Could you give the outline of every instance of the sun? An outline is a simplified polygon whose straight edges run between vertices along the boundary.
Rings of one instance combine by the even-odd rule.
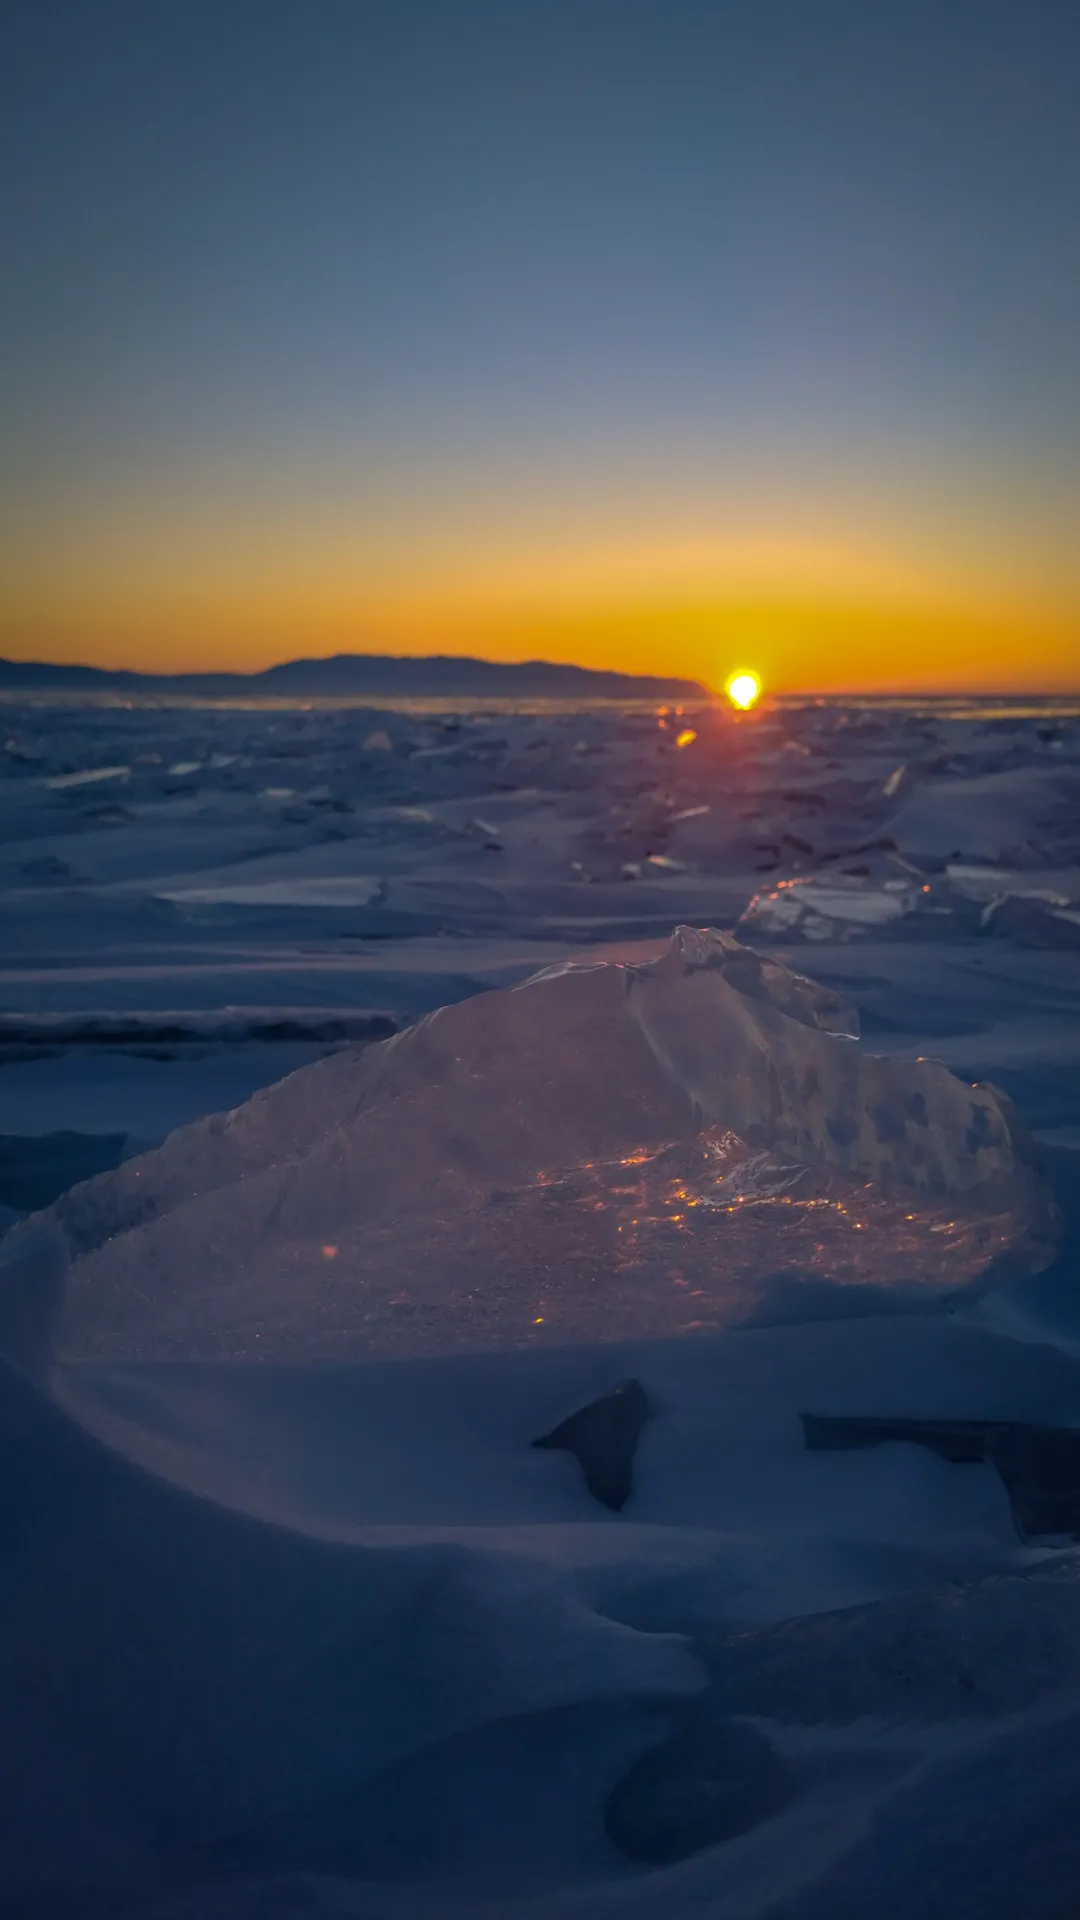
[[[757,700],[761,691],[761,681],[757,674],[747,669],[739,669],[730,675],[726,682],[726,692],[733,705],[740,709],[749,709]]]

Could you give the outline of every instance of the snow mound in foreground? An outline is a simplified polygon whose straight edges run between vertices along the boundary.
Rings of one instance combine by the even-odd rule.
[[[860,1050],[855,1013],[833,993],[718,931],[682,928],[663,946],[553,966],[523,985],[445,1008],[391,1040],[306,1067],[233,1111],[178,1130],[160,1149],[73,1190],[52,1209],[72,1263],[52,1334],[63,1357],[248,1358],[391,1356],[648,1336],[866,1308],[872,1301],[930,1305],[984,1278],[1039,1269],[1052,1253],[1055,1210],[1007,1099],[989,1086],[968,1087],[935,1060],[893,1061]]]

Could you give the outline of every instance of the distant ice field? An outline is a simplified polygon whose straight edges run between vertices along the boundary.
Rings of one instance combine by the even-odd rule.
[[[732,927],[757,894],[765,900],[744,937],[804,952],[812,930],[814,971],[854,997],[876,1046],[928,1050],[1015,1093],[1030,1123],[1062,1138],[1077,1124],[1071,1101],[1080,856],[1080,702],[1059,700],[777,701],[738,717],[716,704],[678,714],[640,705],[567,708],[405,701],[373,709],[338,701],[166,704],[66,698],[4,701],[0,794],[0,1136],[17,1141],[63,1131],[150,1144],[187,1119],[230,1103],[328,1047],[391,1030],[444,1003],[523,978],[547,961],[594,944],[666,935],[675,923]],[[18,1176],[4,1174],[0,1149],[0,1202],[20,1205]]]
[[[703,707],[83,701],[68,698],[0,706],[0,1490],[6,1541],[0,1598],[0,1909],[34,1920],[260,1920],[276,1913],[392,1920],[1063,1920],[1080,1909],[1080,1583],[1074,1535],[1023,1530],[1023,1499],[1064,1514],[1080,1487],[1038,1485],[1031,1434],[1049,1428],[1067,1465],[1080,1404],[1080,702],[1047,700],[769,701],[747,715]],[[810,1448],[802,1418],[953,1423],[967,1439]]]

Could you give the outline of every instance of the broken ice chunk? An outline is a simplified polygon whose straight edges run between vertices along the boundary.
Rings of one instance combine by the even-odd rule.
[[[1016,1529],[1023,1539],[1058,1538],[1080,1539],[1080,1429],[1056,1427],[1021,1421],[929,1419],[898,1417],[825,1416],[806,1413],[802,1417],[805,1440],[809,1449],[852,1450],[900,1442],[920,1445],[951,1462],[961,1464],[989,1461],[997,1470],[1008,1493]]]
[[[838,995],[716,930],[679,928],[671,940],[555,964],[516,989],[491,992],[440,1010],[404,1033],[358,1053],[339,1052],[258,1093],[242,1107],[175,1132],[158,1150],[70,1191],[51,1210],[73,1259],[53,1338],[63,1356],[258,1359],[410,1354],[673,1334],[736,1325],[802,1301],[819,1318],[823,1288],[840,1311],[936,1305],[979,1283],[1041,1268],[1054,1253],[1057,1219],[1029,1141],[1003,1094],[962,1083],[937,1061],[883,1059],[860,1050],[854,1013]]]
[[[1074,868],[1032,872],[956,863],[946,869],[949,884],[964,899],[980,903],[979,928],[995,936],[1010,938],[1023,945],[1042,948],[1074,948],[1080,945],[1080,871]]]
[[[47,788],[53,790],[62,790],[120,779],[128,779],[131,769],[127,764],[107,767],[82,770],[46,778],[42,784]]]
[[[925,897],[920,885],[897,877],[875,884],[838,874],[826,881],[795,879],[779,881],[773,889],[754,895],[736,924],[738,933],[800,938],[819,941],[845,940],[889,927],[919,909]]]
[[[888,830],[898,848],[923,864],[972,859],[1006,863],[1019,857],[1025,865],[1050,863],[1056,857],[1066,861],[1075,856],[1080,802],[1080,779],[1058,767],[1022,767],[971,778],[926,780],[912,791],[889,821]]]
[[[946,868],[947,879],[958,892],[972,900],[988,904],[1010,897],[1037,899],[1059,907],[1067,907],[1071,902],[1080,901],[1080,868],[1042,871],[1007,869],[998,866],[951,863]]]
[[[467,831],[474,833],[481,839],[482,843],[487,850],[498,851],[503,851],[503,844],[498,835],[498,829],[478,816],[472,816],[466,823]]]
[[[1005,896],[990,903],[983,909],[982,922],[984,930],[996,936],[1011,939],[1021,945],[1046,949],[1075,949],[1080,947],[1080,910],[1067,906],[1050,904],[1034,895]]]

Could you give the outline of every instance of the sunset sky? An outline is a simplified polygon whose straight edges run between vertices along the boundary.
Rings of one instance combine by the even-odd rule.
[[[463,652],[692,674],[718,686],[734,665],[751,664],[776,688],[1080,688],[1080,7],[1070,0],[226,0],[10,0],[2,79],[3,409],[0,654],[159,670],[246,668],[328,651]]]

